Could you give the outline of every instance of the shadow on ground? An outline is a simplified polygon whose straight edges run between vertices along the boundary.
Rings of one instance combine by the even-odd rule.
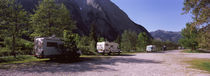
[[[117,70],[113,69],[103,66],[106,65],[110,65],[114,67],[114,66],[118,66],[117,63],[137,63],[139,64],[144,63],[159,64],[163,62],[157,61],[141,59],[120,57],[101,57],[97,58],[92,57],[94,58],[82,58],[77,61],[72,62],[64,61],[49,61],[41,62],[31,63],[21,64],[26,66],[21,68],[16,69],[16,70],[24,72],[35,73],[33,72],[39,73],[48,72],[52,73],[57,72],[78,72],[95,71],[115,71]]]
[[[118,54],[106,55],[104,56],[136,56],[134,52],[133,54]]]

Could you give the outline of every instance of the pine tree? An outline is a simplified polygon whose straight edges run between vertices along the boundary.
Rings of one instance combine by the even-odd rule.
[[[32,36],[50,36],[55,35],[59,37],[62,37],[63,30],[67,30],[71,31],[71,30],[76,28],[75,23],[76,22],[72,21],[70,14],[68,10],[64,4],[59,5],[54,2],[56,1],[52,0],[43,0],[39,5],[38,7],[37,5],[37,10],[35,10],[35,14],[31,16],[31,22],[33,26],[34,30],[34,34],[33,32]]]
[[[96,47],[98,40],[96,39],[98,39],[96,35],[96,25],[94,21],[91,25],[91,27],[89,35],[90,43],[89,47],[90,51],[92,51],[97,52]]]
[[[122,35],[122,37],[120,45],[121,49],[124,51],[136,50],[136,47],[137,35],[135,32],[131,31],[128,31],[126,29]]]
[[[11,47],[13,55],[16,56],[16,51],[14,50],[17,50],[17,45],[16,41],[20,38],[18,37],[21,36],[23,30],[26,25],[27,21],[28,21],[27,17],[27,13],[26,11],[22,9],[22,5],[19,4],[16,0],[8,1],[2,0],[4,1],[1,1],[0,5],[2,5],[2,2],[6,2],[3,5],[3,7],[0,7],[0,12],[2,16],[0,17],[1,21],[0,23],[2,24],[0,24],[1,28],[1,32],[7,33],[3,35],[5,35],[5,37],[11,37],[12,39],[12,49]]]
[[[4,38],[4,33],[6,30],[5,31],[6,27],[5,28],[6,24],[5,26],[6,23],[6,13],[9,11],[7,9],[9,8],[8,4],[9,6],[9,1],[7,0],[0,0],[0,38],[4,39],[2,38]]]
[[[89,36],[91,41],[92,40],[97,41],[96,30],[96,25],[94,21],[91,25]]]
[[[137,41],[137,46],[136,46],[138,51],[143,51],[147,48],[146,47],[149,43],[149,38],[144,31],[143,33],[139,33]]]
[[[121,42],[121,37],[122,36],[118,35],[115,41],[115,42],[120,44]]]
[[[63,32],[61,31],[65,30],[71,31],[78,28],[75,26],[75,24],[76,22],[72,20],[71,15],[69,11],[65,5],[63,4],[61,4],[59,11],[58,9],[59,13],[57,19],[59,19],[58,23],[59,21],[58,25],[58,29],[61,29],[58,31]]]

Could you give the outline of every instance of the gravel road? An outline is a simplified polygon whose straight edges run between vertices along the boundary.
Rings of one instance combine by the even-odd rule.
[[[189,68],[189,65],[183,62],[184,61],[188,59],[195,58],[210,58],[210,54],[204,53],[195,54],[194,52],[193,54],[187,53],[180,53],[180,50],[172,50],[174,51],[169,51],[162,53],[140,53],[133,55],[118,56],[106,57],[92,58],[88,58],[84,59],[84,61],[73,63],[64,63],[50,62],[34,63],[22,64],[18,64],[18,66],[25,66],[21,68],[5,69],[0,69],[0,76],[210,76],[207,72],[195,69]]]

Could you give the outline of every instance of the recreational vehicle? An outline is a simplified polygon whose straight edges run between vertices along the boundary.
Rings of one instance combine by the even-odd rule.
[[[156,51],[156,46],[154,45],[149,45],[147,46],[146,47],[146,51],[149,52]]]
[[[34,47],[35,56],[39,58],[51,58],[62,57],[62,55],[67,55],[63,53],[68,49],[64,49],[63,47],[64,43],[60,38],[50,37],[38,37],[40,38],[35,38],[34,41],[35,46]],[[75,52],[78,53],[78,57],[79,56],[79,52]],[[74,52],[71,54],[74,55],[76,54],[73,54]]]
[[[97,45],[97,49],[98,53],[102,53],[104,55],[105,54],[109,54],[110,55],[112,53],[116,53],[120,54],[121,52],[119,48],[119,44],[118,43],[110,42],[98,42]]]

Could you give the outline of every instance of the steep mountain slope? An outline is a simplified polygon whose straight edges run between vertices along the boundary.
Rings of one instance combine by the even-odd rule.
[[[146,32],[150,37],[150,35],[146,29],[140,25],[137,24],[130,20],[126,13],[125,13],[117,6],[112,2],[109,0],[55,0],[57,4],[58,3],[64,3],[70,11],[73,18],[77,23],[78,30],[76,30],[76,32],[81,34],[82,35],[88,35],[90,30],[90,26],[91,24],[95,24],[96,26],[97,35],[100,36],[107,38],[109,40],[113,40],[125,30],[130,30],[134,31],[138,33],[142,32]],[[23,8],[27,10],[28,11],[32,12],[40,1],[43,1],[41,0],[19,0],[22,5],[23,3]]]
[[[174,42],[178,42],[178,41],[181,37],[181,33],[179,32],[166,31],[160,30],[156,30],[158,31],[150,32],[150,33],[154,39],[163,41],[167,41],[168,40]]]

